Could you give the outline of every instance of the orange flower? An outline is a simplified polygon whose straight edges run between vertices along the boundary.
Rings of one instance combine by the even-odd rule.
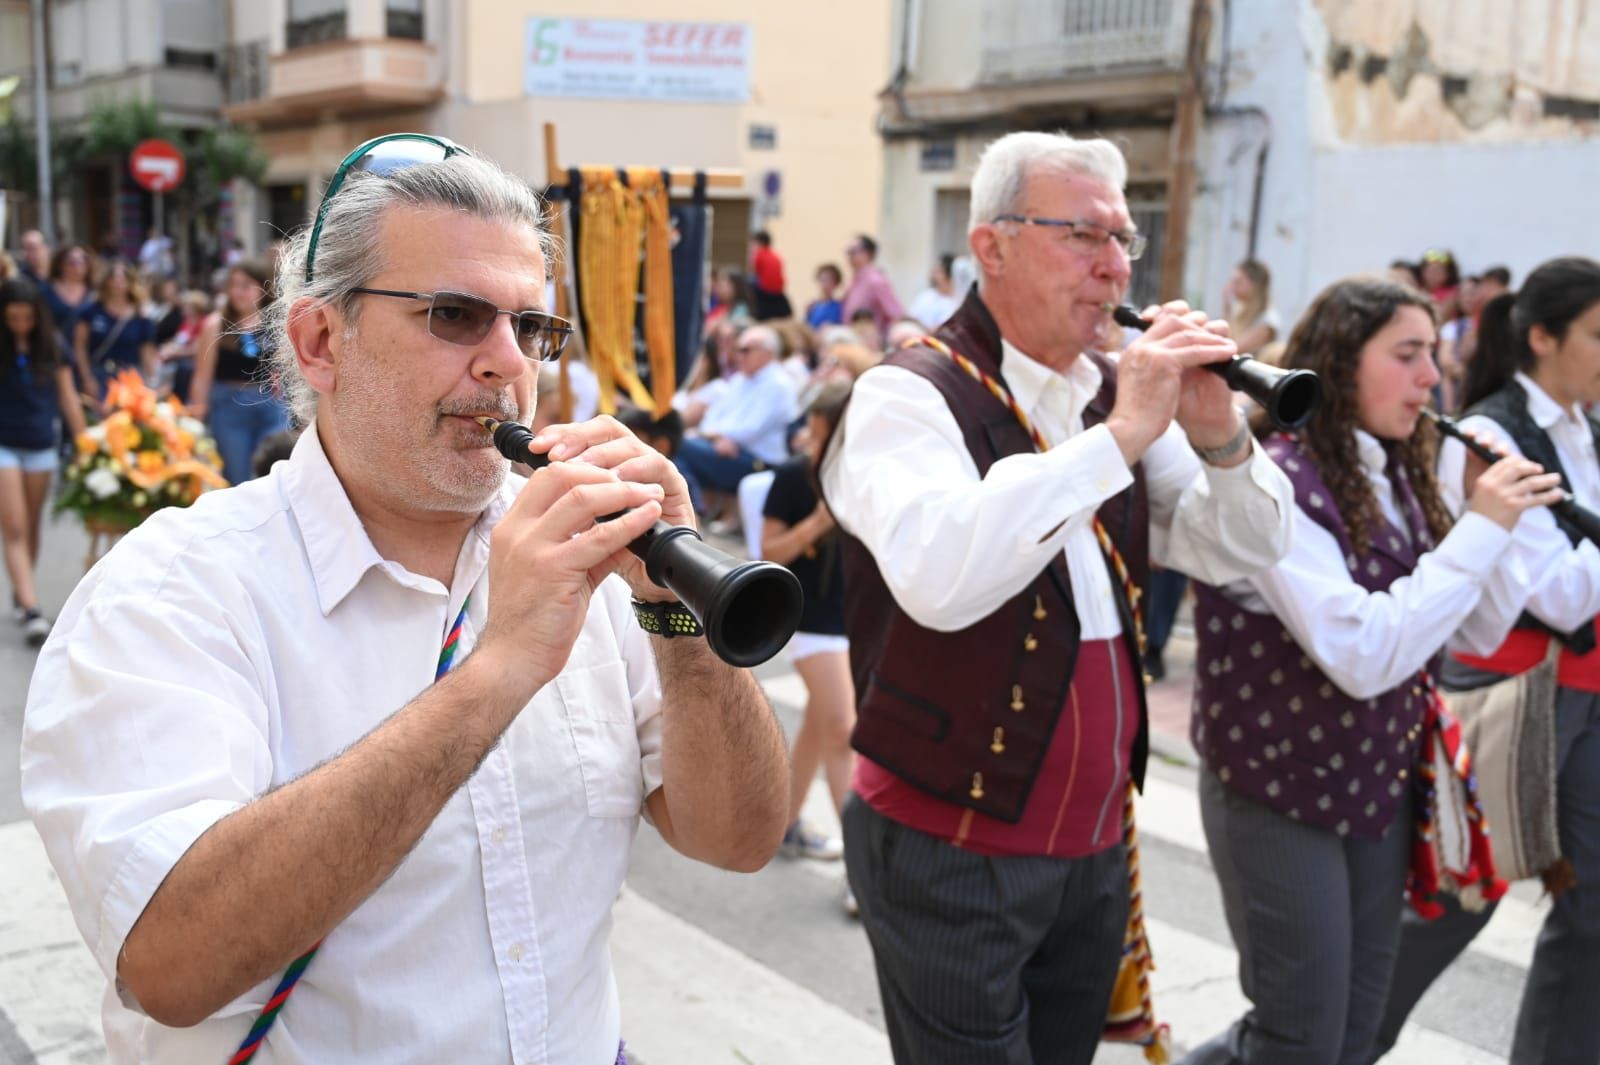
[[[155,474],[161,471],[166,465],[165,459],[161,452],[154,450],[143,450],[138,453],[138,467],[141,472],[147,474]]]

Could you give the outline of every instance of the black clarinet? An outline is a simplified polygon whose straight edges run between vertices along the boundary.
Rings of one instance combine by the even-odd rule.
[[[1562,498],[1549,506],[1555,514],[1578,530],[1588,540],[1600,546],[1600,516],[1579,503],[1570,492],[1563,490]],[[1464,432],[1456,421],[1431,409],[1425,407],[1421,411],[1443,434],[1461,442],[1469,452],[1491,465],[1500,460],[1501,456]]]
[[[1204,368],[1222,377],[1233,389],[1244,392],[1262,406],[1275,426],[1285,431],[1292,431],[1304,426],[1323,399],[1322,382],[1316,373],[1307,370],[1278,368],[1262,363],[1247,355],[1236,355],[1228,361],[1206,364]],[[1155,323],[1141,317],[1132,306],[1107,304],[1106,308],[1118,324],[1142,331],[1149,331]]]
[[[797,628],[803,604],[803,591],[791,570],[767,561],[742,561],[702,541],[696,530],[659,521],[628,545],[630,551],[643,561],[650,580],[675,593],[701,623],[712,651],[731,665],[747,668],[765,662],[785,646]],[[498,451],[507,458],[538,469],[551,463],[547,456],[529,450],[534,435],[522,424],[481,417],[475,419],[489,432]],[[614,520],[624,512],[600,516],[599,521]]]

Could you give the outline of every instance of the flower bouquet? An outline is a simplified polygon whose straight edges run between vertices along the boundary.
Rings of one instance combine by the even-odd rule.
[[[191,505],[206,489],[226,487],[217,450],[201,421],[187,415],[177,398],[159,399],[134,369],[125,370],[108,384],[105,418],[78,436],[76,459],[65,469],[63,489],[54,510],[77,512],[91,532],[117,534],[134,528],[158,508]]]

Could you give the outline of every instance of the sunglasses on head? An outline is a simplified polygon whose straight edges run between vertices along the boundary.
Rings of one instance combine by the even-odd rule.
[[[468,150],[447,139],[419,133],[395,133],[373,138],[357,147],[341,162],[328,183],[319,206],[308,244],[305,282],[312,282],[315,255],[329,206],[353,170],[385,175],[411,166],[442,162],[456,155],[472,155]]]
[[[573,332],[572,324],[559,317],[538,311],[514,311],[500,309],[488,300],[466,293],[446,291],[427,293],[357,287],[350,290],[355,293],[428,302],[427,329],[432,337],[457,345],[470,347],[481,343],[491,331],[498,315],[510,317],[518,345],[525,357],[536,361],[551,361],[560,356]]]

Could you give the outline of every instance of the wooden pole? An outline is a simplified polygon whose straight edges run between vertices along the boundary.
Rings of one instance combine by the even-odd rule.
[[[701,172],[691,168],[672,168],[668,171],[672,186],[694,186],[697,173],[705,173],[708,188],[744,188],[745,176],[742,171],[725,169],[708,169]],[[564,186],[567,182],[567,171],[560,165],[556,142],[556,131],[553,123],[547,122],[542,125],[547,173],[547,186]]]
[[[1160,282],[1161,299],[1169,300],[1182,298],[1193,196],[1197,182],[1196,139],[1204,114],[1204,78],[1206,54],[1211,23],[1211,0],[1192,0],[1184,69],[1173,129],[1168,205],[1164,230]]]

